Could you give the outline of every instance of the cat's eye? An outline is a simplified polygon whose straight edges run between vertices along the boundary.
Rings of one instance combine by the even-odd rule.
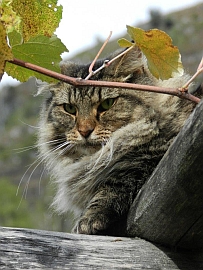
[[[76,114],[77,111],[75,106],[71,104],[66,103],[62,105],[64,106],[63,107],[66,112],[73,115],[77,115]]]
[[[99,105],[98,110],[100,112],[102,112],[110,109],[113,105],[115,101],[115,98],[110,98],[106,99]]]

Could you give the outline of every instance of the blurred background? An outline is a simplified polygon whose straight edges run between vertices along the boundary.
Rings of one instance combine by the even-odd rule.
[[[36,90],[35,78],[31,78],[28,82],[21,84],[5,75],[0,85],[0,200],[0,226],[19,227],[63,231],[69,231],[73,223],[73,215],[59,216],[53,213],[49,206],[52,200],[54,191],[49,178],[43,167],[37,160],[37,150],[35,146],[39,112],[43,97],[34,97]],[[172,37],[174,45],[177,45],[181,53],[183,65],[188,73],[193,74],[196,70],[203,54],[203,5],[202,1],[179,1],[179,3],[156,1],[145,0],[138,4],[134,1],[125,1],[125,6],[114,1],[103,1],[99,3],[91,0],[83,1],[70,1],[62,0],[58,2],[64,6],[63,18],[56,33],[71,52],[63,55],[63,60],[67,59],[79,62],[88,62],[92,61],[112,29],[113,35],[102,55],[107,55],[118,48],[117,40],[122,37],[130,38],[126,35],[125,25],[137,26],[147,30],[153,28],[162,29]],[[203,77],[199,76],[197,84],[203,81]]]

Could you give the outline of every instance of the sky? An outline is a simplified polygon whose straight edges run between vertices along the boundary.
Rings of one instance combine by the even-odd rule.
[[[60,0],[57,2],[63,6],[63,18],[56,33],[62,40],[69,50],[69,55],[71,56],[82,49],[91,45],[95,42],[96,38],[100,38],[105,40],[108,36],[110,31],[114,31],[112,37],[116,38],[119,34],[126,33],[126,25],[133,25],[145,22],[149,19],[149,13],[150,9],[159,9],[163,14],[191,6],[201,2],[200,0],[172,0],[168,1],[158,0],[138,0],[127,0],[123,1],[113,0],[104,0],[100,1],[94,0]]]
[[[158,0],[138,0],[127,0],[123,1],[113,0],[104,0],[100,1],[94,0],[58,0],[58,4],[63,5],[63,16],[58,29],[56,30],[56,34],[68,48],[69,52],[68,54],[63,54],[62,57],[71,57],[82,50],[91,46],[96,42],[97,38],[105,40],[111,31],[113,31],[112,38],[116,38],[116,37],[126,33],[126,25],[134,26],[134,25],[145,22],[149,19],[149,13],[150,9],[157,9],[164,14],[181,9],[192,6],[203,1],[200,0],[172,0],[168,1]],[[0,88],[7,84],[11,85],[16,84],[16,81],[4,75],[1,83]]]

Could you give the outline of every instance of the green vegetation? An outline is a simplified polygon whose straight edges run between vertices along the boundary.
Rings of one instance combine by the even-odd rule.
[[[25,0],[15,0],[11,1],[7,0],[2,0],[0,6],[0,37],[2,42],[0,44],[0,75],[5,71],[13,77],[23,82],[27,81],[33,75],[42,80],[49,82],[54,80],[39,73],[34,73],[24,68],[11,64],[6,60],[12,60],[15,58],[41,66],[50,70],[60,72],[59,63],[62,60],[60,55],[65,51],[69,51],[57,36],[53,34],[58,26],[62,16],[62,6],[57,4],[57,0],[45,0],[41,1]],[[7,39],[10,46],[7,45]],[[51,54],[52,58],[48,58]]]
[[[35,228],[33,220],[34,221],[30,211],[29,212],[29,207],[27,201],[18,196],[16,196],[16,185],[12,184],[7,178],[0,178],[0,206],[1,204],[0,211],[0,226],[20,227]]]

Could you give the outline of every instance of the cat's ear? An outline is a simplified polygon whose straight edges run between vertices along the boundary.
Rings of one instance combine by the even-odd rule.
[[[60,65],[61,72],[63,75],[72,76],[74,75],[71,75],[75,73],[75,70],[77,66],[75,63],[70,61],[65,61],[67,62],[61,62]]]
[[[80,64],[69,61],[65,61],[67,62],[63,62],[60,64],[61,72],[64,76],[65,75],[75,78],[85,78],[88,74],[89,65]]]
[[[114,61],[112,63],[107,69],[108,69],[107,73],[117,78],[120,78],[123,82],[128,81],[132,77],[139,76],[143,73],[144,73],[145,60],[143,55],[140,49],[136,46],[134,46],[131,50]],[[119,50],[110,56],[110,60],[117,56],[125,50]]]
[[[50,84],[43,82],[39,80],[36,80],[37,92],[37,94],[35,96],[41,95],[39,94],[53,93],[58,90],[58,84]],[[77,64],[70,61],[65,61],[67,62],[61,62],[60,65],[60,69],[62,74],[73,77],[77,76],[77,70],[78,66]]]
[[[50,92],[50,84],[47,83],[37,79],[36,80],[37,93],[33,96],[36,96]]]

